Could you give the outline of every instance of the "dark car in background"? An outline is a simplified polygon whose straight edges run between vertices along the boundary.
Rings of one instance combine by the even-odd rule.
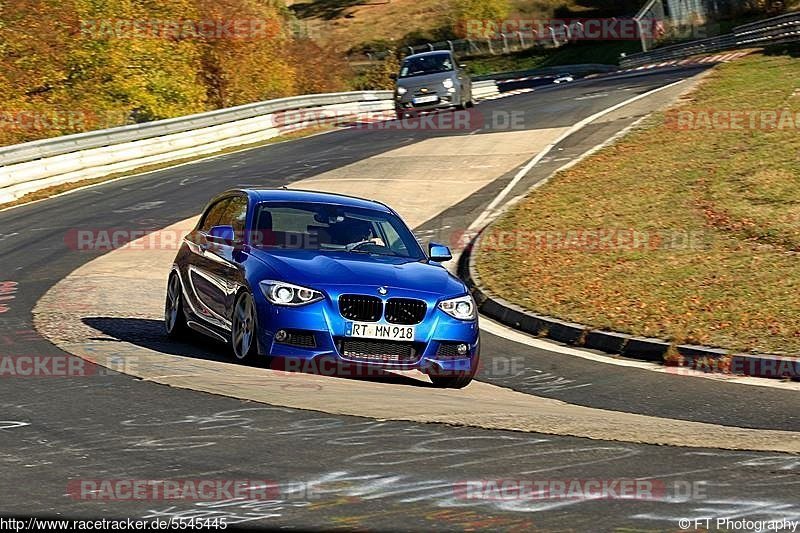
[[[409,56],[404,59],[396,79],[395,96],[395,108],[399,119],[424,111],[456,107],[462,109],[474,105],[472,83],[464,65],[460,65],[454,55],[449,51],[434,51]]]

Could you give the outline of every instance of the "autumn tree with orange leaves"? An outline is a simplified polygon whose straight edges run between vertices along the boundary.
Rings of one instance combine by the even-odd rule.
[[[0,0],[0,144],[9,144],[51,136],[177,116],[295,94],[346,90],[346,67],[339,55],[290,34],[290,13],[279,0],[171,0],[167,2],[144,2],[129,0]]]

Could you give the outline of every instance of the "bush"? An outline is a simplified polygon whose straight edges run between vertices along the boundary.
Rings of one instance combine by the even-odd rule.
[[[368,69],[354,82],[353,87],[356,90],[393,90],[395,81],[391,76],[398,73],[400,68],[400,62],[396,54],[393,50],[384,60]]]

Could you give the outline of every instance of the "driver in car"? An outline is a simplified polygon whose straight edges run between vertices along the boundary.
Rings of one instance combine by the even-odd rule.
[[[330,229],[335,242],[340,245],[344,245],[349,249],[355,248],[357,245],[370,243],[379,246],[384,246],[383,240],[374,235],[372,224],[366,221],[350,218],[345,218],[345,220],[332,225]]]

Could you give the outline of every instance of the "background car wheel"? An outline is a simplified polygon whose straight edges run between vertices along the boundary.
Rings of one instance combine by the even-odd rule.
[[[253,362],[257,356],[257,325],[255,305],[252,295],[248,292],[242,292],[237,298],[234,309],[231,327],[231,351],[235,359],[240,362]]]
[[[177,274],[172,273],[168,282],[167,293],[165,305],[165,331],[169,337],[177,338],[181,337],[187,332],[188,328],[183,307],[183,299],[181,283]]]

